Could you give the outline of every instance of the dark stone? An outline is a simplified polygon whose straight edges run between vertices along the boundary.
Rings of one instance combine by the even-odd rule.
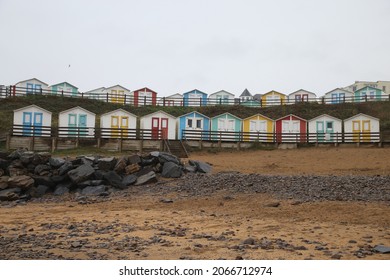
[[[146,166],[136,173],[136,176],[139,177],[149,173],[153,171],[154,173],[154,168],[151,166]]]
[[[55,182],[51,179],[54,177],[42,176],[33,175],[32,177],[34,180],[35,187],[36,186],[41,185],[45,185],[51,187],[49,188],[54,188],[59,182]]]
[[[265,207],[279,207],[280,206],[280,202],[278,201],[274,202],[272,202],[265,204]]]
[[[334,254],[330,257],[333,259],[341,259],[342,257],[342,255],[340,254]]]
[[[187,172],[194,173],[197,171],[197,167],[195,166],[190,165],[186,165],[184,170]]]
[[[99,170],[96,170],[94,173],[94,178],[97,180],[103,180],[104,178],[104,174],[106,173]]]
[[[68,172],[68,175],[72,182],[76,184],[80,183],[89,179],[90,178],[91,178],[95,171],[93,167],[91,165],[85,164],[84,164]]]
[[[27,152],[28,153],[33,154],[33,152],[28,152],[28,150],[24,148],[20,148],[22,149],[18,149],[14,151],[10,154],[9,153],[8,158],[12,159],[12,160],[16,159],[20,159],[23,154]]]
[[[137,155],[133,155],[129,157],[128,160],[128,164],[140,164],[141,162],[141,157]]]
[[[131,164],[125,167],[125,172],[127,175],[136,173],[137,172],[140,170],[140,166],[137,164]]]
[[[8,172],[9,176],[13,177],[14,176],[26,175],[28,174],[28,170],[25,167],[20,160],[16,159],[18,160],[11,161],[13,162],[8,166]]]
[[[103,180],[88,180],[83,182],[79,184],[78,183],[78,187],[83,188],[90,186],[98,186],[103,184]]]
[[[169,178],[178,178],[182,176],[182,167],[173,162],[167,162],[165,163],[164,163],[161,175],[164,177]]]
[[[210,173],[212,168],[209,164],[201,161],[190,160],[189,163],[191,165],[196,166],[198,172],[203,173]]]
[[[8,189],[0,191],[0,201],[9,201],[18,200],[19,198],[20,192],[21,194],[21,189],[19,188],[11,188],[9,189]]]
[[[111,186],[122,189],[125,187],[123,183],[122,184],[122,179],[116,172],[112,171],[109,171],[105,173],[104,178]]]
[[[71,161],[66,161],[59,169],[58,175],[62,176],[63,175],[67,174],[68,172],[74,168],[74,166]]]
[[[255,243],[255,239],[253,238],[248,238],[244,240],[243,239],[242,244],[250,245],[254,245]]]
[[[150,157],[152,158],[142,158],[141,163],[140,165],[144,167],[147,166],[152,166],[156,165],[159,161],[158,158],[154,157]]]
[[[4,170],[8,170],[7,169],[10,164],[10,161],[9,161],[5,159],[0,158],[0,168]]]
[[[36,166],[34,170],[34,174],[39,175],[48,175],[50,173],[51,169],[51,167],[45,164],[40,164]]]
[[[163,164],[167,162],[172,162],[178,165],[180,165],[180,160],[174,155],[168,153],[162,152],[160,152],[158,157],[160,162],[161,163]]]
[[[42,185],[38,185],[38,186],[31,189],[29,193],[32,197],[38,198],[43,196],[44,195],[48,192],[50,188],[48,186]]]
[[[146,174],[139,177],[138,178],[135,184],[136,185],[141,185],[146,184],[158,182],[157,181],[156,175],[154,171],[150,171],[150,172]]]
[[[62,183],[56,186],[54,193],[54,195],[61,195],[69,193],[69,191],[72,185],[71,182],[67,182],[69,183]]]
[[[54,184],[58,184],[65,181],[69,179],[67,174],[63,174],[65,175],[57,175],[50,177],[52,181]]]
[[[90,186],[86,187],[82,190],[81,194],[86,195],[101,195],[106,192],[106,186],[102,185],[98,186]]]
[[[1,177],[0,178],[0,190],[2,190],[8,188],[8,182],[9,176],[3,176]]]
[[[390,253],[390,247],[388,246],[380,245],[378,245],[374,247],[374,250],[380,253],[381,253],[385,254]]]
[[[114,170],[116,173],[121,174],[125,172],[125,169],[128,163],[128,161],[127,157],[121,157],[117,162],[114,168]]]
[[[8,186],[12,188],[13,187],[20,188],[25,190],[33,186],[34,186],[34,179],[29,176],[25,175],[21,175],[21,176],[10,177],[8,181]]]
[[[160,153],[159,151],[152,151],[151,153],[150,151],[150,156],[155,157],[159,157]]]
[[[66,162],[65,159],[61,158],[50,158],[49,160],[49,164],[54,168],[59,168]]]
[[[125,186],[127,186],[135,184],[135,181],[136,183],[138,177],[135,175],[128,175],[123,178],[122,183]]]
[[[164,198],[159,200],[161,201],[159,202],[166,203],[173,203],[173,200],[171,199]]]
[[[110,157],[108,158],[102,158],[98,159],[98,166],[99,170],[106,171],[113,170],[114,166],[115,167],[117,161],[114,157]]]
[[[44,164],[48,163],[51,156],[51,154],[47,152],[42,152],[38,153],[35,153],[33,157],[32,164],[36,165],[35,166],[40,164]]]

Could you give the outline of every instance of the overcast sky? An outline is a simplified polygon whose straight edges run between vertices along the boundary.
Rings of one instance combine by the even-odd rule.
[[[336,87],[347,86],[357,80],[390,80],[390,0],[384,0],[271,0],[188,0],[106,0],[74,0],[36,0],[0,0],[0,84],[8,85],[34,77],[52,85],[66,80],[83,91],[120,84],[131,90],[146,86],[157,91],[162,96],[189,91],[195,88],[210,93],[223,89],[238,95],[247,87],[251,93],[264,93],[274,89],[286,94],[302,88],[316,93],[320,96]]]

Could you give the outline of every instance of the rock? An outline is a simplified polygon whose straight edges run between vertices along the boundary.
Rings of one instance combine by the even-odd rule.
[[[51,169],[51,167],[45,164],[40,164],[36,166],[34,170],[34,174],[42,176],[43,175],[48,175],[50,173]]]
[[[254,245],[255,243],[255,239],[253,238],[248,238],[244,240],[243,239],[242,244],[250,245]]]
[[[146,174],[139,177],[138,178],[135,184],[136,185],[140,185],[152,183],[157,182],[157,180],[156,175],[154,171],[150,171],[150,172]]]
[[[31,187],[30,194],[31,196],[37,198],[37,197],[41,197],[46,194],[49,190],[50,188],[47,186],[43,185],[39,185],[39,186],[32,188]]]
[[[2,177],[5,173],[5,172],[1,167],[0,169],[0,177]]]
[[[21,193],[21,189],[19,188],[11,188],[9,189],[8,189],[0,191],[0,201],[9,201],[18,200],[19,198],[19,194]]]
[[[104,174],[104,179],[112,186],[120,189],[124,189],[125,186],[124,186],[122,182],[122,178],[114,171],[109,171]]]
[[[159,161],[158,158],[154,157],[150,157],[152,158],[142,158],[141,161],[140,165],[144,167],[147,166],[152,166],[156,165]]]
[[[81,194],[86,195],[100,195],[106,192],[107,187],[103,185],[99,185],[101,186],[90,186],[86,187],[82,190]]]
[[[279,207],[280,206],[280,202],[278,201],[274,201],[276,202],[271,202],[264,205],[266,207]]]
[[[48,163],[51,156],[51,154],[47,152],[41,152],[39,153],[35,153],[32,160],[32,164],[36,165],[35,166],[40,164],[44,164]]]
[[[121,174],[125,172],[125,169],[127,165],[128,160],[127,157],[121,157],[117,162],[114,168],[114,171],[119,174]]]
[[[87,164],[84,164],[68,172],[68,175],[72,182],[76,184],[80,183],[89,179],[90,178],[91,178],[95,171],[93,167]]]
[[[113,157],[108,157],[106,158],[102,158],[98,159],[98,166],[99,170],[106,171],[113,170],[114,166],[115,167],[117,160]]]
[[[135,175],[128,175],[123,178],[122,183],[125,186],[127,186],[135,184],[135,181],[136,183],[138,177]]]
[[[196,166],[198,172],[205,173],[210,173],[212,169],[212,167],[208,164],[204,162],[201,161],[191,160],[189,162],[190,165]]]
[[[195,173],[197,171],[197,167],[195,166],[190,165],[186,165],[184,169],[186,172]]]
[[[137,172],[140,170],[140,166],[137,164],[131,164],[125,167],[125,172],[127,175],[136,173]]]
[[[16,159],[20,159],[23,154],[27,153],[34,154],[33,152],[28,152],[28,150],[24,148],[20,148],[22,149],[18,149],[14,151],[9,155],[8,154],[8,158],[12,159],[12,160]]]
[[[173,162],[165,162],[162,170],[161,176],[167,178],[178,178],[182,176],[182,167]]]
[[[71,183],[70,182],[68,183],[62,183],[56,186],[54,193],[54,195],[61,195],[69,193],[70,187],[71,187]]]
[[[103,180],[88,180],[83,182],[79,184],[78,183],[78,187],[83,188],[90,186],[98,186],[103,184]]]
[[[21,176],[10,177],[8,180],[8,186],[12,188],[13,187],[20,188],[24,190],[26,190],[34,185],[34,179],[29,176],[25,175],[21,175]]]
[[[390,253],[390,247],[388,246],[380,245],[378,245],[373,248],[373,249],[378,252],[380,253],[387,254],[385,253]]]
[[[173,203],[173,200],[171,199],[164,198],[159,200],[161,201],[159,202],[166,203]]]
[[[7,176],[4,176],[0,177],[0,190],[2,190],[8,188],[8,179],[11,177]]]
[[[34,180],[34,185],[36,186],[41,185],[45,185],[51,188],[54,188],[59,182],[54,182],[52,178],[54,177],[45,176],[41,176],[33,175],[32,177]],[[63,179],[61,182],[64,181]]]
[[[330,258],[335,259],[341,259],[342,257],[342,255],[337,253],[330,256],[332,257]]]
[[[28,171],[24,166],[20,160],[14,160],[8,167],[8,172],[9,176],[13,177],[14,176],[27,175],[28,173]]]
[[[73,165],[70,161],[66,161],[59,169],[58,176],[59,174],[61,176],[66,174],[75,167]]]
[[[104,176],[105,172],[98,170],[97,169],[94,173],[94,176],[96,180],[103,180],[104,178]]]
[[[4,170],[7,170],[10,163],[11,162],[5,159],[0,158],[0,168]]]
[[[62,175],[57,175],[50,177],[50,178],[54,184],[58,184],[67,180],[68,179],[68,175],[66,174]]]
[[[82,244],[80,242],[76,241],[75,241],[71,243],[71,248],[78,248],[82,247]]]
[[[154,173],[154,168],[151,166],[148,166],[144,167],[137,172],[136,175],[138,177],[139,177],[146,174],[150,173],[152,170]]]
[[[160,153],[159,151],[152,151],[151,153],[150,151],[150,156],[155,157],[159,157]]]
[[[59,168],[66,162],[65,159],[61,158],[55,158],[51,157],[49,160],[49,164],[54,168]]]
[[[161,163],[163,164],[167,162],[172,162],[178,165],[180,165],[180,160],[174,155],[168,153],[162,152],[160,152],[158,157],[160,162]]]
[[[141,162],[141,157],[137,155],[133,155],[128,158],[128,163],[131,164],[140,164]]]

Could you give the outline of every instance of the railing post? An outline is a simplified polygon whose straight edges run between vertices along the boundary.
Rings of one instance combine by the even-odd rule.
[[[200,97],[200,108],[202,105],[202,97]]]
[[[367,102],[367,95],[365,95],[365,102]]]
[[[125,93],[124,98],[124,104],[122,105],[126,105],[126,103],[127,95]]]
[[[163,97],[163,107],[165,107],[165,97]]]
[[[146,96],[144,96],[144,106],[146,106]]]
[[[346,101],[346,98],[344,94],[343,99],[343,103],[347,102]]]
[[[43,90],[41,86],[40,91],[41,96],[43,94]]]
[[[64,91],[62,89],[61,94],[61,96],[64,97]]]
[[[109,98],[109,93],[107,91],[106,96],[106,101],[108,104],[109,100],[108,102]]]
[[[84,92],[81,92],[81,98],[84,99]]]

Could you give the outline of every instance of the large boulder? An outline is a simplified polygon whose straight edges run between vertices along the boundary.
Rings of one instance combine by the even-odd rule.
[[[157,178],[155,173],[154,171],[150,171],[150,172],[146,174],[139,177],[138,178],[135,184],[136,185],[141,185],[153,183],[157,182]]]
[[[28,174],[28,170],[25,167],[21,161],[22,160],[17,159],[15,161],[14,159],[8,167],[8,172],[9,176],[13,177],[14,176],[26,175]]]
[[[9,153],[8,158],[10,158],[12,160],[16,159],[20,159],[22,155],[26,153],[27,152],[33,155],[35,153],[31,152],[28,152],[27,149],[23,148],[19,149],[18,149],[14,151],[10,154]]]
[[[113,187],[117,188],[122,189],[125,187],[122,182],[122,178],[114,171],[109,171],[104,174],[104,178],[108,183],[110,185]]]
[[[133,156],[129,156],[128,159],[128,164],[140,164],[141,162],[141,157],[137,155],[131,155]]]
[[[10,177],[8,180],[8,186],[11,188],[19,188],[23,190],[26,190],[33,186],[34,186],[34,179],[29,176],[25,175],[20,175],[22,176],[18,176]]]
[[[114,171],[119,174],[120,174],[124,173],[128,163],[128,161],[127,157],[120,157],[122,158],[118,159],[116,164],[114,168]]]
[[[57,169],[58,168],[59,168],[66,162],[65,159],[61,158],[56,158],[58,157],[53,158],[53,157],[49,159],[49,163],[52,167]]]
[[[31,189],[30,191],[30,195],[33,197],[37,198],[41,197],[47,193],[50,189],[48,186],[43,185],[39,185],[36,187]]]
[[[207,163],[201,161],[191,160],[189,162],[190,165],[196,166],[198,172],[203,173],[210,173],[212,169],[212,167]]]
[[[98,185],[100,186],[89,186],[85,188],[81,191],[81,194],[86,195],[101,195],[106,194],[106,191],[107,187],[103,185]]]
[[[7,170],[8,167],[10,163],[11,162],[5,159],[0,158],[0,168],[4,170]]]
[[[62,176],[63,175],[67,174],[68,172],[74,168],[74,166],[71,161],[66,161],[58,170],[58,175]]]
[[[80,183],[87,180],[91,178],[95,171],[93,167],[91,165],[85,164],[84,164],[68,172],[68,175],[72,182],[76,184]]]
[[[117,160],[113,157],[110,157],[106,158],[102,158],[98,159],[98,166],[99,170],[106,171],[113,170],[116,164]]]
[[[164,152],[160,152],[158,158],[160,162],[161,163],[163,164],[167,162],[172,162],[176,164],[176,165],[180,165],[180,161],[178,157],[169,153]]]
[[[78,187],[83,188],[90,186],[98,186],[103,184],[103,180],[88,180],[86,181],[85,181],[77,185]]]
[[[70,182],[65,182],[67,183],[62,183],[56,186],[54,193],[54,195],[61,195],[69,193],[70,189],[72,185],[72,183]]]
[[[34,174],[39,175],[41,176],[50,174],[51,168],[49,165],[44,164],[41,164],[37,165],[34,169]]]
[[[3,176],[1,177],[0,178],[0,190],[2,190],[8,188],[8,184],[9,176]]]
[[[165,162],[163,166],[161,175],[166,178],[178,178],[182,176],[182,167],[177,164],[173,162]]]
[[[8,189],[0,191],[0,201],[11,201],[19,199],[19,196],[21,192],[21,189],[19,188],[12,188]]]
[[[136,180],[137,182],[138,177],[135,175],[128,175],[123,178],[122,183],[125,186],[127,186],[135,184]]]
[[[45,185],[51,188],[53,188],[59,183],[63,181],[65,181],[64,180],[57,182],[56,182],[52,179],[56,177],[52,176],[54,177],[45,176],[41,176],[33,175],[32,177],[34,180],[35,186],[41,185]]]
[[[127,175],[136,173],[137,172],[140,170],[140,166],[137,164],[131,164],[125,167],[125,172]]]

